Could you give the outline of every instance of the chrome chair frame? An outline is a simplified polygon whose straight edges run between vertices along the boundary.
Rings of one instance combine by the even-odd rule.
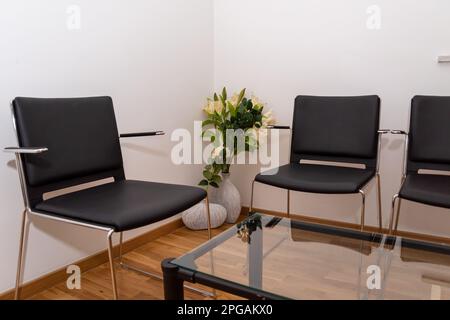
[[[358,194],[362,195],[361,196],[361,204],[360,229],[363,230],[365,225],[366,197],[365,189],[375,178],[377,181],[377,201],[378,217],[379,229],[382,230],[383,224],[382,212],[381,189],[381,178],[379,172],[380,167],[381,149],[381,137],[385,134],[392,132],[387,129],[379,129],[378,132],[378,149],[376,167],[376,173],[374,177],[365,185],[360,189]],[[256,180],[252,181],[251,197],[249,210],[249,214],[253,213],[254,191],[254,187]],[[287,192],[287,216],[290,217],[290,190],[286,188]]]
[[[392,234],[398,230],[399,221],[401,210],[402,199],[398,193],[392,197],[391,212],[389,228],[389,234]],[[400,188],[401,189],[406,178],[407,172],[407,166],[409,147],[409,134],[407,131],[399,130],[392,130],[390,134],[399,135],[404,135],[404,143],[402,175],[401,181]],[[397,209],[396,207],[397,204]]]
[[[395,193],[392,199],[389,228],[389,235],[392,235],[397,232],[398,228],[402,202],[403,199],[401,198],[399,193]],[[408,166],[409,142],[410,144],[409,136],[409,132],[404,130],[391,130],[390,133],[394,135],[402,135],[404,138],[404,144],[402,164],[402,174],[400,186],[399,190],[401,190],[407,176]],[[409,126],[411,122],[411,114],[412,110],[410,108],[408,119]],[[410,128],[406,130],[412,130]]]
[[[390,219],[389,228],[389,234],[391,235],[397,232],[398,228],[400,215],[401,211],[402,198],[401,198],[399,193],[395,193],[392,199]],[[404,136],[404,146],[402,164],[402,176],[399,191],[403,186],[407,175],[408,165],[409,143],[409,132],[402,130],[391,130],[390,133],[394,135],[400,135]],[[409,124],[411,121],[411,111],[410,109],[409,120]]]
[[[22,159],[22,155],[27,154],[39,154],[49,151],[46,147],[25,148],[17,147],[6,147],[3,152],[15,153],[15,159],[25,208],[22,214],[20,237],[14,296],[15,301],[19,299],[22,279],[23,263],[25,259],[24,253],[28,238],[28,226],[31,221],[29,215],[60,222],[106,232],[107,248],[114,300],[119,299],[114,258],[112,235],[116,232],[114,228],[96,225],[65,218],[48,215],[33,211],[30,205],[26,190],[26,183]],[[140,273],[161,280],[162,276],[148,272],[132,266],[124,264],[122,261],[123,232],[120,232],[119,255],[120,266]],[[126,138],[164,135],[164,131],[154,131],[156,132],[133,133],[121,134],[119,138]],[[208,239],[212,238],[210,209],[208,195],[205,199],[207,211]],[[12,102],[10,103],[13,125],[16,137],[16,141],[19,146],[18,135],[14,113],[12,109]],[[216,293],[212,293],[199,289],[185,286],[186,288],[192,290],[201,294],[214,297]]]

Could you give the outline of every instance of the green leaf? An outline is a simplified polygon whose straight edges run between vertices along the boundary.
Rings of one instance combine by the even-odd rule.
[[[255,113],[259,113],[259,112],[262,107],[263,106],[258,105],[254,105],[253,108],[253,112]]]
[[[203,170],[203,176],[209,181],[212,179],[213,175],[210,171],[205,170],[204,172]]]
[[[210,119],[206,119],[208,120],[204,120],[202,123],[202,127],[208,126],[209,125],[214,124],[214,121]]]
[[[209,185],[216,188],[219,188],[219,185],[215,182],[210,182]]]
[[[246,92],[246,88],[245,88],[240,92],[238,100],[238,105],[239,105],[244,97]]]
[[[223,181],[222,180],[221,176],[217,175],[214,175],[211,180],[213,181],[211,182],[217,182],[215,183],[219,184]]]
[[[214,93],[214,101],[219,101],[219,99],[217,93]]]
[[[215,175],[219,174],[222,169],[222,166],[218,164],[214,163],[213,166],[213,171]]]
[[[226,107],[227,103],[228,102],[224,101],[224,108],[222,110],[221,114],[223,119],[225,119],[227,115],[228,112]]]
[[[237,116],[236,115],[236,109],[231,102],[227,101],[227,106],[230,112],[230,115],[233,117]]]
[[[211,138],[209,137],[214,136],[214,132],[213,131],[208,129],[208,130],[203,131],[202,134],[202,138]]]
[[[227,100],[227,91],[225,86],[222,91],[222,96],[224,100]]]
[[[219,96],[222,104],[225,109],[226,107],[226,100],[223,95],[221,95]]]
[[[208,186],[209,184],[210,183],[206,180],[202,180],[201,182],[200,180],[199,186]]]

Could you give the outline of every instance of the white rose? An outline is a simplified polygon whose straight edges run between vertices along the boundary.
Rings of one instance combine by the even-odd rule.
[[[237,107],[238,102],[239,98],[239,94],[235,93],[229,100],[232,105],[236,107]]]
[[[206,105],[203,109],[204,112],[208,114],[213,114],[215,109],[215,105],[213,100],[208,99],[208,101]]]
[[[262,123],[264,127],[270,126],[275,124],[276,122],[276,121],[272,114],[272,110],[269,111],[263,115],[263,119]]]
[[[223,146],[218,146],[220,147],[216,147],[212,152],[212,157],[215,158],[216,158],[222,155],[222,150],[223,152],[224,148]]]
[[[214,101],[213,104],[213,110],[220,114],[221,113],[223,109],[223,105],[221,101]]]
[[[254,107],[260,107],[264,106],[264,104],[258,97],[254,96],[252,96],[251,99]]]

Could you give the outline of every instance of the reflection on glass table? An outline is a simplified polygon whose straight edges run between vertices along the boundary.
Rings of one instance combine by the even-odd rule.
[[[309,223],[259,214],[255,214],[199,247],[177,259],[164,260],[163,265],[165,280],[165,293],[167,299],[183,299],[183,281],[198,283],[250,299],[450,299],[450,245],[435,244],[379,234]]]

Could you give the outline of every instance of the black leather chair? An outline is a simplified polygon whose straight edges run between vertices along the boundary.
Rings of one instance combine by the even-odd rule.
[[[25,206],[22,223],[15,297],[18,298],[21,279],[23,253],[27,215],[33,215],[58,221],[95,229],[107,232],[108,251],[114,297],[118,298],[112,247],[112,233],[120,233],[120,260],[123,232],[148,225],[175,215],[206,199],[209,228],[209,237],[211,237],[209,206],[206,191],[201,188],[169,184],[127,180],[125,176],[119,138],[112,101],[111,97],[92,97],[87,98],[53,99],[29,98],[16,98],[12,104],[12,113],[18,140],[18,147],[5,148],[5,151],[15,153],[18,172],[20,178]],[[113,182],[47,199],[44,194],[57,190],[99,180],[113,177]],[[133,137],[159,135],[164,132],[149,132],[145,133],[125,134],[120,137]]]
[[[390,130],[379,130],[380,106],[379,96],[336,97],[297,96],[295,103],[293,122],[290,163],[276,169],[259,174],[255,178],[252,184],[250,211],[253,212],[253,195],[255,182],[287,189],[287,214],[290,215],[290,191],[327,194],[360,194],[362,198],[361,219],[361,229],[364,229],[365,213],[365,193],[363,189],[373,178],[377,178],[378,210],[379,227],[382,228],[382,221],[379,167],[380,136]],[[304,163],[305,160],[311,160],[360,164],[365,166],[363,169],[330,165]]]
[[[417,96],[412,99],[410,122],[410,133],[399,130],[393,130],[392,134],[400,134],[405,136],[405,146],[402,184],[399,193],[393,196],[390,224],[390,233],[397,230],[398,226],[402,199],[413,201],[428,205],[450,209],[450,176],[439,174],[422,174],[419,170],[450,171],[450,97],[426,96]],[[398,201],[396,217],[394,217],[396,203]]]

